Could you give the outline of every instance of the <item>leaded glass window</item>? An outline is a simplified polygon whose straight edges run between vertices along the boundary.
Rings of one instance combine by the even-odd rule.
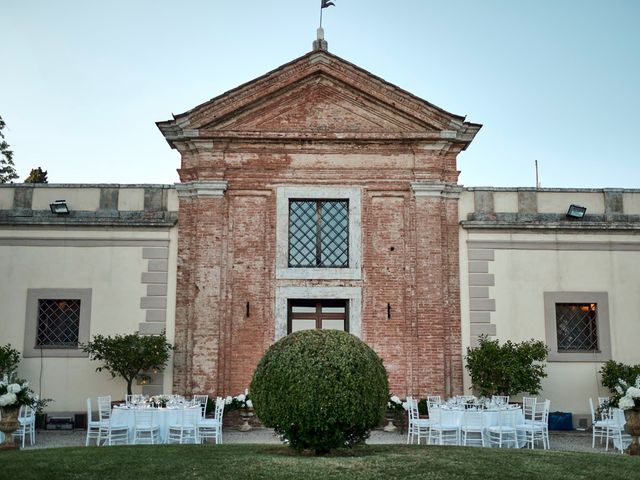
[[[55,348],[75,348],[78,346],[80,315],[80,305],[81,303],[79,299],[38,299],[38,323],[36,341],[36,346],[40,347]]]
[[[556,303],[557,343],[559,352],[573,352],[598,351],[597,304],[593,303]]]
[[[348,200],[293,200],[289,201],[289,267],[298,268],[348,268],[349,258],[349,215]]]

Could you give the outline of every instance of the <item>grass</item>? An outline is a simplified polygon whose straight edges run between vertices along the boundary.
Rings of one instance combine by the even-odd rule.
[[[554,452],[477,448],[392,445],[376,445],[335,452],[327,456],[298,455],[285,446],[234,444],[217,446],[156,446],[82,447],[0,452],[0,476],[4,479],[131,479],[139,480],[167,478],[192,479],[347,479],[351,480],[366,479],[484,479],[620,479],[640,478],[640,458],[592,453]]]

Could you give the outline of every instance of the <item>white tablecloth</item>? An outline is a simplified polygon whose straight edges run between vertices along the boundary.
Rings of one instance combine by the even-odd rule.
[[[463,420],[464,410],[444,407],[440,409],[440,423],[448,425],[452,425],[463,426]],[[483,418],[485,430],[484,435],[488,446],[489,444],[489,437],[488,439],[486,428],[499,425],[500,421],[499,412],[497,409],[489,409],[485,410],[481,410]],[[517,407],[509,407],[515,411],[516,421],[516,425],[520,425],[524,423],[524,416],[521,408]],[[525,442],[525,436],[522,431],[518,431],[518,442],[521,448]]]
[[[440,409],[441,417],[441,423],[449,425],[455,425],[462,426],[462,422],[464,410],[460,409],[448,409],[445,407]],[[489,409],[485,410],[480,410],[482,413],[485,427],[495,426],[499,424],[499,413],[497,409]],[[516,424],[519,425],[524,423],[524,419],[522,409],[516,406],[513,410],[517,410],[516,417]]]
[[[624,413],[624,411],[618,408],[611,408],[610,414],[617,427],[622,430],[621,438],[614,434],[613,439],[614,447],[617,449],[626,449],[630,445],[631,441],[631,436],[625,432],[624,427],[626,423],[626,419]],[[620,445],[620,441],[622,441],[622,446]]]
[[[160,430],[160,437],[163,443],[166,442],[169,425],[180,423],[180,411],[184,408],[189,408],[200,409],[200,406],[196,406],[169,408],[130,407],[119,407],[115,406],[112,411],[112,424],[127,425],[129,428],[129,440],[133,443],[135,428],[135,413],[136,408],[142,408],[153,411],[154,420]]]

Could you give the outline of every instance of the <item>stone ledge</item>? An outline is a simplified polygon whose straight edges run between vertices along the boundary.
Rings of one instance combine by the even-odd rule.
[[[14,210],[0,210],[0,225],[55,225],[78,226],[120,226],[169,227],[174,226],[178,220],[178,212],[158,211],[153,212],[145,211],[70,211],[69,214],[59,215],[54,214],[47,210],[12,209]]]
[[[563,230],[576,231],[580,230],[603,231],[640,231],[640,221],[626,222],[591,222],[587,221],[563,222],[545,222],[541,221],[535,222],[526,222],[491,220],[468,220],[460,222],[462,227],[466,229],[483,229],[514,230],[518,229],[531,230]]]

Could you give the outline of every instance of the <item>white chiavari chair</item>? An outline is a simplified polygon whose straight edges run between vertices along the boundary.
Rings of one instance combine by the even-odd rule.
[[[476,409],[465,409],[463,412],[462,420],[460,428],[461,441],[461,445],[465,446],[479,443],[483,448],[485,445],[485,417],[484,412]],[[472,438],[475,434],[476,438]]]
[[[102,423],[98,420],[93,420],[92,415],[92,409],[91,398],[86,398],[87,412],[87,433],[86,437],[85,446],[89,446],[91,438],[92,439],[96,440],[96,445],[99,445],[100,429],[102,427],[106,427],[108,430],[108,425]]]
[[[606,450],[608,451],[609,443],[610,439],[614,448],[620,451],[620,453],[624,453],[625,442],[622,440],[629,435],[623,434],[624,430],[625,421],[624,411],[618,408],[611,408],[609,412],[609,422],[605,428],[606,440]]]
[[[12,435],[21,439],[22,448],[25,448],[25,439],[28,434],[30,438],[30,445],[34,445],[35,441],[35,411],[30,405],[22,405],[19,410],[18,417],[19,427]]]
[[[160,429],[153,409],[147,408],[136,408],[134,411],[134,437],[133,444],[139,444],[143,443],[148,444],[154,444],[161,443],[160,436]]]
[[[97,440],[98,445],[128,444],[129,438],[129,426],[122,424],[117,424],[112,421],[111,412],[111,396],[103,396],[98,398],[99,421],[100,421],[98,441]]]
[[[490,446],[496,444],[499,448],[512,446],[518,449],[517,419],[518,421],[519,410],[511,408],[500,408],[498,411],[498,424],[487,427],[488,438]]]
[[[407,405],[408,419],[409,420],[407,432],[407,444],[412,444],[414,439],[420,444],[420,438],[427,440],[429,427],[431,422],[430,419],[421,419],[419,415],[418,400],[409,395],[406,400]]]
[[[607,428],[611,424],[611,420],[608,417],[608,415],[602,416],[603,411],[600,409],[597,415],[594,407],[592,398],[588,399],[591,414],[592,426],[592,448],[595,448],[595,442],[596,438],[600,438],[600,444],[607,436]]]
[[[541,403],[534,403],[532,407],[531,419],[525,418],[524,424],[518,425],[516,429],[524,435],[525,445],[532,449],[535,448],[536,441],[541,441],[544,449],[549,449],[548,422],[548,417],[550,405],[550,400],[546,400]]]
[[[215,402],[214,419],[202,419],[198,424],[198,436],[201,443],[205,443],[206,439],[210,438],[217,444],[222,444],[222,437],[223,417],[225,402],[223,398],[217,397]]]
[[[523,414],[524,424],[529,423],[533,421],[534,413],[537,402],[537,397],[523,397],[522,400],[523,410]]]
[[[427,444],[434,444],[443,445],[448,444],[459,445],[460,441],[460,429],[459,425],[453,423],[449,423],[443,414],[442,406],[433,404],[429,408],[429,418],[431,422],[429,428]]]
[[[193,401],[194,405],[199,405],[201,408],[201,419],[205,419],[208,400],[208,395],[193,395]]]
[[[199,443],[198,436],[198,425],[201,415],[201,411],[199,407],[185,407],[179,409],[178,416],[178,421],[168,426],[167,443],[178,443],[182,444],[191,443]]]

